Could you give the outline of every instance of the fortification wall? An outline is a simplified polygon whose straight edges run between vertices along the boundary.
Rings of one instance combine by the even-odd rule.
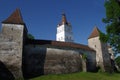
[[[23,31],[24,33],[23,29],[24,31],[23,25],[6,24],[2,24],[2,33],[0,35],[0,62],[3,63],[6,68],[6,70],[7,68],[9,72],[10,71],[12,76],[17,79],[17,78],[21,78],[23,77],[22,74],[22,57],[23,41]],[[0,76],[3,76],[3,78],[6,78],[4,77],[9,78],[8,74],[7,76],[5,72],[4,74],[3,72],[4,76],[1,74]],[[5,79],[7,80],[9,79]]]
[[[28,44],[30,45],[26,45],[24,51],[25,49],[24,54],[23,65],[23,69],[24,77],[28,78],[42,75],[47,74],[59,74],[70,73],[82,71],[83,67],[82,63],[82,59],[81,55],[84,53],[86,53],[89,58],[88,57],[89,61],[90,62],[87,62],[89,67],[88,70],[90,71],[94,71],[96,67],[96,65],[95,52],[86,51],[82,50],[72,49],[53,46],[43,45],[34,45]]]
[[[65,43],[57,42],[53,43],[58,45],[61,44],[66,44],[71,46],[71,47],[67,46],[69,47],[64,46],[64,47],[59,46],[51,45],[52,41],[46,41],[49,43],[44,43],[44,39],[43,42],[43,43],[36,40],[30,43],[32,43],[33,44],[29,44],[29,40],[27,40],[27,34],[24,28],[24,25],[6,24],[2,24],[2,33],[0,33],[0,67],[3,71],[0,72],[0,78],[1,76],[4,78],[2,79],[11,78],[14,80],[16,77],[16,79],[24,76],[25,78],[29,78],[47,74],[60,74],[71,73],[81,71],[83,71],[83,68],[86,68],[88,72],[89,71],[95,71],[96,65],[96,52],[88,47],[77,44],[72,43]],[[87,55],[87,59],[86,57],[87,62],[85,63],[84,64],[86,64],[87,68],[83,66],[83,59],[82,56],[83,54]],[[1,65],[5,66],[4,67],[4,70],[3,68]],[[76,48],[75,46],[80,46]],[[2,76],[4,74],[6,76]],[[73,45],[73,48],[72,46],[71,45]],[[83,48],[85,49],[80,49]],[[22,75],[23,72],[23,76]],[[44,45],[41,45],[42,44]],[[6,71],[8,72],[5,72]],[[3,72],[5,73],[2,73]]]

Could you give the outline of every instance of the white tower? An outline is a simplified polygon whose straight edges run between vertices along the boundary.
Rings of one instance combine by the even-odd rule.
[[[57,29],[56,40],[59,41],[69,42],[73,42],[73,36],[72,27],[70,23],[68,23],[66,18],[65,14],[62,14],[62,20],[60,24],[58,24]]]

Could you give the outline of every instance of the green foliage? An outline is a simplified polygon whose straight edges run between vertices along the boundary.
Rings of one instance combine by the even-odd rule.
[[[115,0],[108,0],[105,2],[106,14],[106,18],[104,19],[107,23],[112,22],[117,19],[120,15],[120,7],[117,1]]]
[[[20,79],[14,79],[17,80],[25,80],[22,78],[18,78]]]
[[[86,54],[82,54],[82,57],[85,61],[87,59],[87,55]]]
[[[120,74],[116,74],[115,72],[115,74],[103,73],[92,73],[86,72],[88,73],[83,72],[79,72],[79,73],[68,74],[54,75],[46,75],[35,78],[33,79],[29,79],[32,80],[119,80],[120,78]]]
[[[107,42],[109,37],[103,33],[101,31],[100,34],[100,40],[105,43]]]
[[[120,53],[120,6],[116,0],[106,0],[105,4],[106,12],[106,18],[103,19],[103,22],[106,23],[106,30],[107,34],[101,33],[100,35],[100,39],[101,41],[109,43],[113,48],[116,53]]]
[[[97,71],[100,73],[102,73],[103,72],[101,68]]]
[[[116,63],[119,67],[120,69],[120,56],[118,56],[115,60]]]
[[[32,34],[28,33],[27,37],[28,35],[28,39],[34,39],[34,36]]]
[[[103,73],[103,71],[101,67],[99,65],[98,67],[98,71],[99,73]]]

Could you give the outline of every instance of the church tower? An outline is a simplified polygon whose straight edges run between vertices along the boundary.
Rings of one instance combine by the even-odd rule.
[[[92,32],[88,39],[88,46],[92,48],[96,51],[96,62],[97,66],[98,66],[103,70],[101,71],[107,72],[105,71],[110,71],[111,67],[111,63],[110,56],[108,52],[107,44],[102,42],[101,42],[99,38],[100,38],[100,30],[96,27],[95,27]]]
[[[71,25],[68,21],[67,23],[66,15],[64,14],[62,14],[62,20],[60,24],[58,24],[57,29],[56,40],[59,41],[69,42],[73,42],[74,41],[73,38],[72,26]]]

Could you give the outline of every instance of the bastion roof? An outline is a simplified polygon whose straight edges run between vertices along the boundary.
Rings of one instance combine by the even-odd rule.
[[[3,23],[18,24],[24,24],[24,21],[23,21],[21,13],[19,9],[16,9],[7,19],[2,22]]]
[[[96,37],[98,37],[100,33],[99,29],[96,27],[95,26],[91,34],[88,39]]]
[[[49,45],[59,47],[66,47],[73,48],[86,50],[95,52],[96,51],[86,45],[76,43],[66,42],[55,41],[49,40],[28,40],[27,43],[28,44],[42,45]]]

